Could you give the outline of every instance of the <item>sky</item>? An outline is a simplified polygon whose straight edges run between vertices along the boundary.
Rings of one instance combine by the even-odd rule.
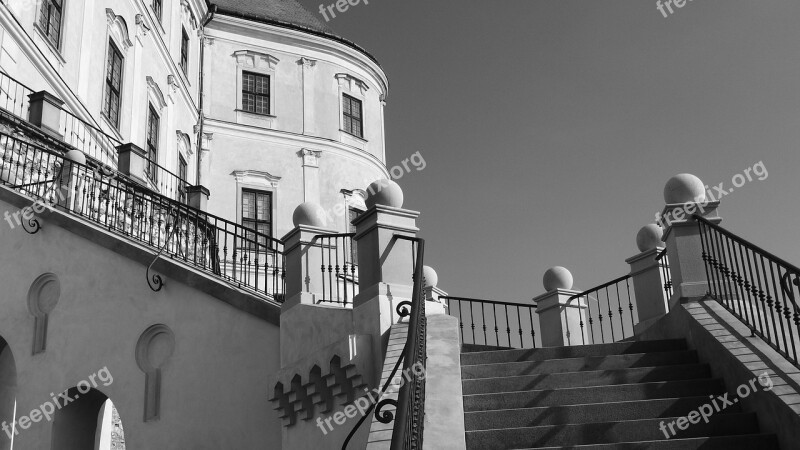
[[[653,0],[457,0],[374,0],[351,8],[328,23],[335,32],[362,45],[379,60],[390,81],[385,117],[388,166],[392,167],[419,150],[426,162],[425,170],[408,173],[398,180],[405,193],[405,208],[420,211],[420,236],[426,239],[426,262],[439,273],[439,287],[453,295],[526,303],[543,292],[541,277],[550,266],[562,265],[573,273],[576,289],[588,289],[629,272],[625,259],[637,254],[635,234],[664,208],[663,186],[671,176],[688,171],[712,186],[732,187],[732,177],[761,162],[768,172],[721,198],[721,226],[800,266],[800,26],[800,3],[795,0],[700,0],[688,3],[665,19]],[[312,13],[320,10],[318,1],[300,0]]]

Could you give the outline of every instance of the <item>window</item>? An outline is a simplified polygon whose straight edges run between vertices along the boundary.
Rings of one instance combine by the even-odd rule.
[[[360,138],[363,137],[363,126],[362,103],[360,100],[343,93],[343,113],[344,131]]]
[[[272,236],[272,225],[271,221],[272,203],[272,192],[242,189],[242,225],[246,228],[268,236]],[[255,235],[251,233],[247,233],[246,239],[249,241],[248,246],[252,249],[256,249],[255,240]],[[268,245],[265,237],[259,237],[258,243],[262,245]]]
[[[152,105],[150,105],[148,114],[147,129],[147,153],[148,163],[146,172],[151,181],[157,182],[157,167],[158,151],[160,122],[160,118]]]
[[[162,20],[162,13],[163,9],[162,4],[162,0],[152,0],[151,6],[159,22],[163,21]]]
[[[115,127],[119,128],[119,115],[121,98],[123,59],[122,54],[114,43],[110,40],[108,55],[106,81],[106,91],[103,106],[103,112]]]
[[[242,94],[242,110],[257,114],[270,115],[270,76],[249,72],[243,72]]]
[[[43,0],[41,6],[41,12],[39,25],[46,38],[58,49],[60,45],[60,36],[62,21],[62,10],[63,0]]]
[[[189,41],[189,37],[184,28],[182,31],[181,54],[180,65],[184,73],[188,76]]]
[[[187,200],[186,186],[187,174],[188,170],[187,169],[188,165],[182,155],[179,155],[178,166],[178,177],[180,178],[179,185],[179,201],[185,203]]]

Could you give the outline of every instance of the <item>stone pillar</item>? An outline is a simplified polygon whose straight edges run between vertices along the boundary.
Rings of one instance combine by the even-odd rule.
[[[581,298],[570,301],[569,298],[580,292],[572,290],[573,282],[573,277],[567,269],[558,266],[550,269],[544,274],[543,283],[546,293],[532,299],[537,305],[536,311],[539,317],[540,329],[540,335],[543,347],[552,347],[588,344],[588,315],[586,299]]]
[[[60,130],[63,101],[46,91],[40,91],[29,95],[29,122],[41,128],[46,133],[60,140],[65,139]]]
[[[307,149],[303,149],[298,152],[298,156],[302,157],[303,177],[303,190],[304,202],[311,202],[318,203],[320,199],[319,161],[322,152]]]
[[[664,315],[669,311],[668,300],[664,291],[664,281],[662,277],[660,263],[656,259],[663,249],[660,245],[663,231],[659,225],[651,224],[642,228],[637,235],[637,245],[641,253],[625,260],[630,266],[635,295],[638,318],[638,322],[634,327],[634,334],[638,335],[653,322]]]
[[[129,177],[138,184],[147,187],[148,185],[145,174],[147,164],[145,151],[141,148],[132,143],[128,143],[117,147],[118,161],[118,171],[123,174]]]
[[[196,185],[194,186],[189,186],[186,188],[187,192],[187,204],[191,207],[202,211],[207,213],[207,203],[210,196],[210,191],[205,187],[201,185]]]
[[[703,182],[692,174],[679,174],[669,180],[664,189],[665,207],[658,221],[664,224],[665,231],[662,239],[665,243],[669,256],[674,293],[670,303],[670,309],[681,301],[705,296],[709,291],[707,276],[703,259],[701,237],[697,221],[692,218],[692,214],[697,214],[717,225],[722,220],[716,212],[720,202],[707,199]]]
[[[282,314],[286,311],[299,304],[316,304],[317,298],[321,297],[323,286],[323,277],[320,269],[322,264],[322,252],[312,250],[320,244],[314,242],[314,237],[323,234],[332,234],[336,232],[327,229],[325,212],[320,205],[308,202],[300,205],[295,209],[293,216],[294,229],[283,237],[285,257],[286,283],[285,300],[282,306]]]
[[[56,195],[59,205],[71,211],[80,211],[82,207],[82,202],[81,189],[84,177],[87,173],[85,154],[79,150],[69,150],[64,157],[64,164],[58,181],[59,187],[59,191]]]
[[[438,281],[438,275],[432,267],[425,265],[423,268],[423,282],[426,305],[426,316],[441,314],[447,314],[447,308],[445,303],[439,298],[448,294],[437,287]]]
[[[416,222],[419,212],[402,209],[403,193],[397,184],[389,180],[379,180],[370,185],[366,202],[368,210],[354,221],[358,251],[359,277],[359,293],[354,299],[354,322],[356,333],[373,336],[373,360],[383,363],[385,340],[392,325],[400,321],[396,308],[400,302],[411,300],[413,287],[413,255],[411,242],[393,239],[394,235],[416,236],[417,231]],[[380,364],[376,364],[374,378],[380,379]]]

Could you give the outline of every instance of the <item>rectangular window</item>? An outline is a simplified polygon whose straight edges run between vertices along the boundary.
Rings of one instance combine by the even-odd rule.
[[[159,141],[160,117],[151,104],[148,111],[147,132],[147,156],[148,160],[147,167],[147,175],[153,183],[157,182],[157,171],[158,149]]]
[[[162,0],[152,0],[152,4],[151,5],[154,12],[159,22],[163,21],[162,20],[162,11],[163,9],[162,4]]]
[[[262,191],[242,189],[242,225],[246,228],[257,232],[267,236],[272,236],[272,220],[271,216],[272,208],[272,193],[267,191]],[[248,247],[252,249],[256,248],[255,242],[256,240],[255,235],[251,233],[247,233]],[[266,246],[268,244],[265,237],[259,237],[258,243]]]
[[[184,28],[182,31],[181,54],[180,65],[184,73],[188,76],[189,38]]]
[[[184,203],[187,201],[187,195],[186,191],[188,166],[184,158],[179,154],[178,168],[179,186],[179,200]]]
[[[62,21],[62,0],[42,0],[39,25],[44,34],[51,44],[57,48],[60,48],[60,37]]]
[[[242,110],[257,114],[268,115],[271,113],[270,108],[270,76],[248,72],[243,72],[242,89]]]
[[[123,58],[121,53],[113,42],[114,41],[110,41],[108,55],[106,79],[106,91],[103,106],[103,112],[110,121],[113,126],[119,128],[119,116],[121,99],[122,83]]]
[[[359,100],[346,94],[343,94],[343,107],[344,131],[355,136],[362,138],[363,136],[363,125],[362,102]]]

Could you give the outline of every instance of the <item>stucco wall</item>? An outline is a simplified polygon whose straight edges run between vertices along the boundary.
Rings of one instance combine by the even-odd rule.
[[[193,287],[181,284],[165,272],[167,283],[161,292],[152,292],[145,282],[145,267],[111,250],[79,237],[47,220],[41,219],[42,229],[37,235],[28,235],[19,226],[12,230],[4,220],[0,232],[0,333],[12,349],[18,376],[17,415],[26,414],[51,398],[51,393],[66,390],[106,366],[113,377],[113,383],[98,388],[111,399],[119,410],[129,449],[161,449],[280,448],[281,430],[279,421],[268,400],[270,375],[279,369],[279,332],[277,326],[238,309]],[[161,418],[154,422],[143,423],[145,376],[137,365],[134,354],[137,341],[144,330],[156,323],[167,325],[175,333],[174,353],[163,368],[161,395]],[[28,310],[27,298],[30,285],[41,273],[57,274],[61,284],[60,300],[49,316],[46,352],[32,356],[34,318]],[[51,423],[40,422],[21,432],[15,439],[15,449],[50,449]],[[0,200],[0,212],[17,209]]]

